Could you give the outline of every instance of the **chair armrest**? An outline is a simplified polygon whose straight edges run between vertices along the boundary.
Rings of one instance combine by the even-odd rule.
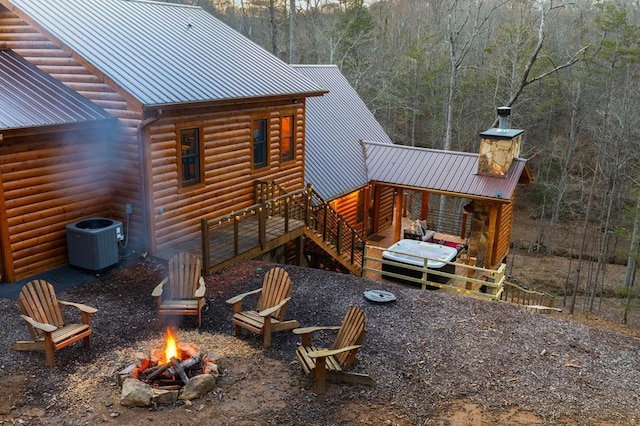
[[[266,317],[272,314],[281,308],[290,301],[291,297],[290,297],[283,299],[281,302],[274,306],[259,312],[257,313],[262,317]]]
[[[333,356],[338,354],[351,351],[357,349],[361,348],[361,345],[355,345],[349,346],[343,348],[335,349],[328,349],[308,352],[308,356],[311,358],[324,358],[329,356]]]
[[[25,315],[21,315],[22,318],[28,323],[35,328],[49,333],[54,332],[58,328],[50,324],[47,324],[36,321],[30,317]]]
[[[258,289],[240,294],[231,298],[226,301],[227,304],[234,304],[240,301],[247,296],[254,294],[256,294],[262,291],[262,288]]]
[[[152,297],[161,297],[163,291],[163,287],[168,281],[168,277],[167,277],[161,281],[154,289],[152,293]]]
[[[292,330],[293,333],[299,335],[310,334],[318,331],[327,330],[338,330],[342,327],[338,326],[313,326],[311,327],[297,328]]]
[[[195,294],[195,298],[203,298],[205,295],[206,289],[205,282],[203,277],[200,277],[199,282],[199,286],[196,290]]]
[[[90,314],[93,314],[97,312],[97,309],[93,307],[86,305],[78,303],[70,302],[66,301],[58,300],[58,303],[61,305],[70,306],[74,307],[78,309],[82,312]]]

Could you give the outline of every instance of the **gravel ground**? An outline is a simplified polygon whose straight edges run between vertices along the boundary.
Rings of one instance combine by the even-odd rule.
[[[219,388],[200,402],[148,409],[127,409],[117,404],[119,394],[113,375],[132,361],[133,354],[161,345],[163,330],[157,322],[155,304],[149,293],[165,274],[165,265],[152,258],[137,261],[100,277],[93,283],[77,287],[58,295],[60,299],[86,303],[100,309],[93,319],[94,337],[90,351],[77,344],[56,353],[56,368],[46,368],[43,353],[10,351],[11,343],[28,337],[15,302],[0,298],[0,326],[4,331],[0,339],[5,350],[0,352],[0,372],[5,378],[0,395],[0,424],[30,423],[92,424],[96,422],[120,424],[261,424],[512,424],[640,424],[640,341],[634,335],[592,327],[555,316],[530,313],[521,307],[428,291],[302,267],[284,266],[290,273],[294,287],[287,317],[296,319],[303,325],[339,325],[349,305],[361,306],[366,316],[368,333],[353,371],[369,373],[377,383],[374,387],[333,383],[324,397],[313,394],[311,381],[301,372],[294,355],[298,337],[288,332],[277,333],[270,348],[262,350],[260,337],[244,333],[239,340],[231,335],[230,308],[224,300],[238,293],[259,287],[265,271],[273,265],[261,262],[246,262],[207,278],[207,300],[201,332],[194,330],[195,321],[187,320],[180,329],[180,340],[189,340],[218,355],[223,373],[219,379]],[[395,293],[397,301],[390,304],[373,304],[365,300],[362,293],[375,288]],[[485,414],[456,421],[462,402],[477,407]],[[332,335],[326,335],[323,343],[330,346]],[[513,412],[527,415],[513,418]]]

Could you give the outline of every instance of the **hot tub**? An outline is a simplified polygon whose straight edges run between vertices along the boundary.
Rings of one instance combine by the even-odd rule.
[[[400,264],[423,267],[426,257],[428,269],[432,269],[451,274],[455,274],[455,265],[446,262],[454,262],[457,256],[457,251],[455,248],[439,244],[415,240],[403,239],[393,245],[383,252],[383,259],[398,263],[390,264],[383,263],[382,268],[383,272],[382,277],[386,279],[407,283],[416,284],[416,282],[384,274],[384,272],[388,272],[402,275],[414,278],[422,278],[422,271],[406,268]],[[427,280],[443,284],[448,282],[450,278],[435,274],[427,273]]]

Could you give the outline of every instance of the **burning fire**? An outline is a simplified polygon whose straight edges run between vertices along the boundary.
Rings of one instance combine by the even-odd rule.
[[[179,360],[177,340],[175,335],[173,333],[170,328],[167,328],[165,350],[164,349],[165,358],[165,362],[170,362],[171,358],[174,357]]]

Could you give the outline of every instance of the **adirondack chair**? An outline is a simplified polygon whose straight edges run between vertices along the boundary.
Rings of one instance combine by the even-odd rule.
[[[168,265],[168,276],[153,289],[152,296],[156,298],[158,306],[158,318],[161,325],[165,316],[197,316],[197,327],[200,328],[202,320],[201,312],[205,304],[205,296],[206,288],[204,280],[201,274],[201,262],[197,255],[186,253],[179,253],[170,259]]]
[[[369,375],[346,371],[356,360],[356,356],[366,334],[364,314],[360,308],[354,306],[347,311],[341,326],[331,326],[309,327],[294,329],[293,333],[301,336],[301,343],[296,352],[296,356],[304,372],[314,379],[314,389],[317,394],[323,394],[326,390],[326,380],[339,381],[372,385],[376,384]],[[312,334],[324,330],[338,330],[335,342],[330,349],[320,348],[312,345]]]
[[[90,316],[98,311],[95,308],[82,304],[58,300],[52,285],[44,280],[34,280],[26,284],[22,289],[18,298],[18,304],[22,313],[21,317],[25,320],[27,328],[31,337],[32,341],[18,341],[12,345],[12,349],[20,351],[45,350],[46,364],[53,367],[55,363],[54,352],[82,339],[86,349],[91,347],[91,337]],[[60,305],[75,307],[80,310],[83,324],[66,324]]]
[[[291,278],[284,268],[276,267],[269,270],[264,276],[262,288],[247,292],[228,299],[227,303],[233,305],[233,311],[232,322],[234,326],[234,335],[239,336],[241,329],[244,328],[258,334],[263,334],[263,346],[268,347],[271,343],[271,333],[280,331],[289,330],[300,326],[299,322],[295,320],[285,320],[286,309],[291,296]],[[255,310],[242,310],[243,300],[249,295],[260,294]]]

